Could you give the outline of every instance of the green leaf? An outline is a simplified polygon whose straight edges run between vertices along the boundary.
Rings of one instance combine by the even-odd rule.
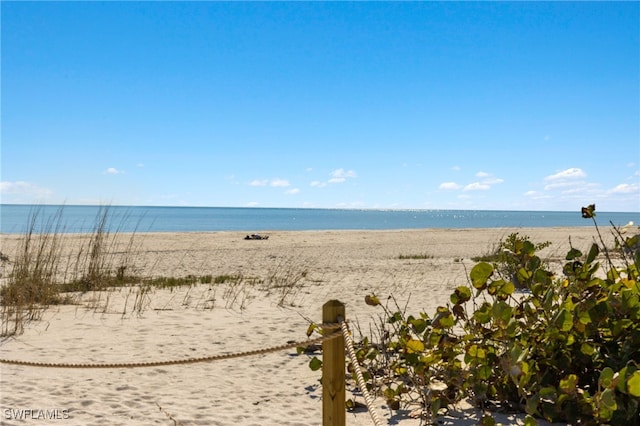
[[[480,420],[479,425],[482,426],[496,426],[497,424],[495,419],[489,414],[485,414]]]
[[[398,312],[393,313],[388,319],[388,322],[391,324],[402,321],[403,317],[402,318],[402,313]]]
[[[421,318],[417,319],[413,318],[408,320],[408,322],[412,325],[415,332],[419,334],[423,332],[427,328],[427,324],[428,325],[426,320]]]
[[[517,273],[517,278],[519,282],[523,283],[527,281],[533,276],[533,272],[530,271],[524,268],[520,268]]]
[[[616,387],[616,390],[620,392],[625,393],[627,392],[626,383],[627,371],[630,367],[623,367],[618,373],[618,380],[614,380],[614,383]],[[631,371],[629,375],[632,375]]]
[[[545,386],[547,387],[542,387],[540,390],[540,396],[544,398],[554,398],[556,391],[555,387],[551,386]]]
[[[316,371],[320,369],[322,366],[322,361],[316,357],[314,357],[310,360],[309,364],[309,368],[313,371]]]
[[[380,303],[379,298],[375,295],[368,295],[366,296],[365,297],[365,303],[370,306],[376,306],[380,305]]]
[[[578,315],[578,321],[583,324],[586,325],[592,322],[591,316],[588,311],[581,311]]]
[[[394,373],[397,375],[401,376],[406,374],[408,370],[407,367],[401,366],[396,366],[394,369]]]
[[[506,295],[510,295],[514,293],[515,291],[515,285],[511,282],[505,282],[505,284],[501,287],[500,292],[501,294]]]
[[[631,395],[635,397],[640,397],[640,370],[637,370],[628,378],[627,383],[627,392]]]
[[[461,304],[466,302],[471,299],[471,291],[469,287],[464,286],[460,286],[455,289],[455,292],[451,296],[451,302],[455,305]]]
[[[555,325],[562,331],[566,332],[571,330],[573,326],[573,317],[571,313],[565,309],[562,309],[558,314],[555,319]]]
[[[477,322],[481,324],[485,324],[491,321],[492,316],[491,315],[491,305],[486,302],[483,305],[474,312],[473,317]]]
[[[573,260],[582,256],[582,252],[579,250],[575,248],[571,248],[569,252],[567,253],[566,258],[567,261]]]
[[[534,395],[527,398],[527,400],[525,406],[525,410],[528,416],[530,415],[534,415],[537,413],[539,402],[539,397],[538,395]]]
[[[530,256],[534,254],[535,252],[535,248],[534,244],[530,241],[529,240],[525,240],[522,244],[522,252]]]
[[[431,400],[431,413],[435,416],[437,416],[440,409],[442,405],[442,399],[440,398],[435,398]]]
[[[506,331],[507,336],[511,338],[515,338],[517,334],[521,333],[520,332],[518,328],[518,323],[515,318],[512,317],[507,324]]]
[[[601,372],[600,374],[598,383],[600,387],[605,388],[610,388],[615,385],[614,381],[614,376],[615,374],[613,370],[609,367],[605,367]]]
[[[311,336],[313,333],[318,327],[315,323],[311,323],[308,328],[306,333],[307,337]]]
[[[455,325],[455,321],[454,317],[449,309],[441,306],[437,308],[437,313],[433,321],[433,327],[440,328],[450,328]]]
[[[486,380],[490,378],[492,373],[492,368],[486,365],[482,365],[476,372],[476,376],[482,380]]]
[[[524,426],[538,426],[538,423],[536,419],[532,416],[528,414],[528,415],[525,416],[524,421]]]
[[[588,263],[592,263],[596,258],[599,253],[599,248],[597,244],[593,243],[587,256],[587,258],[586,262]]]
[[[584,355],[589,356],[593,355],[594,351],[595,353],[595,348],[591,345],[587,343],[582,343],[580,350]]]
[[[560,380],[559,386],[560,390],[566,394],[573,394],[576,390],[578,379],[576,375],[575,374],[571,374],[566,377],[565,378]]]
[[[507,325],[511,317],[513,312],[513,308],[506,303],[501,301],[494,304],[492,310],[492,316],[504,329]]]
[[[622,301],[622,305],[624,309],[629,310],[636,310],[640,305],[640,297],[638,293],[633,291],[627,286],[621,290],[620,294]]]
[[[608,409],[614,412],[617,408],[617,404],[615,394],[615,389],[609,389],[611,388],[607,389],[602,392],[600,401],[602,405],[603,405]]]
[[[410,353],[416,353],[423,352],[425,348],[424,344],[422,341],[415,339],[410,339],[406,344],[407,352]]]
[[[350,398],[345,401],[346,409],[349,411],[353,410],[355,407],[355,402],[353,401],[354,400]]]
[[[534,274],[533,281],[536,283],[546,284],[550,283],[551,277],[552,277],[552,273],[543,269],[537,269]]]
[[[467,353],[471,358],[479,358],[483,359],[486,358],[486,350],[476,344],[473,344],[468,348]]]
[[[488,279],[490,278],[494,271],[494,269],[492,265],[486,262],[482,262],[475,265],[472,269],[470,273],[470,278],[473,286],[477,289],[483,289],[486,287]]]

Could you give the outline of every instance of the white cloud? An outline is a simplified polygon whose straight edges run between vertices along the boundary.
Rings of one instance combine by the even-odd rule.
[[[483,180],[482,183],[487,185],[491,185],[500,184],[504,182],[504,180],[499,178],[491,177],[488,178]]]
[[[347,178],[353,178],[357,177],[356,173],[352,170],[345,171],[342,167],[331,172],[330,174],[332,178],[330,181],[344,182]]]
[[[336,178],[345,178],[356,177],[356,172],[352,171],[354,170],[337,169],[331,172],[331,176],[335,177]]]
[[[594,183],[585,183],[581,182],[568,188],[560,192],[567,195],[573,194],[595,195],[599,192],[600,184]]]
[[[461,167],[456,165],[457,166],[453,166],[452,169],[454,171],[460,171],[461,169]]]
[[[24,181],[17,181],[13,182],[7,181],[2,181],[0,184],[0,194],[9,195],[15,195],[32,197],[38,199],[49,198],[53,192],[46,188],[42,188],[34,184]]]
[[[286,187],[290,186],[290,184],[288,180],[282,179],[274,179],[270,181],[270,186],[275,187]]]
[[[245,205],[248,207],[255,207],[259,206],[259,203],[257,202],[249,202]]]
[[[293,188],[291,189],[286,191],[285,193],[289,195],[294,195],[299,193],[300,191],[300,189],[298,188]]]
[[[248,183],[250,186],[259,187],[269,186],[274,187],[286,187],[290,186],[290,182],[288,180],[284,179],[275,178],[270,180],[266,179],[256,179]]]
[[[104,172],[104,174],[112,174],[110,175],[124,174],[125,172],[116,168],[112,167],[108,167]]]
[[[346,170],[342,168],[334,170],[330,173],[330,178],[327,182],[313,181],[310,184],[311,186],[316,187],[323,187],[327,184],[333,184],[344,183],[347,179],[356,178],[357,176],[356,172],[352,170]]]
[[[555,182],[557,183],[552,183],[544,186],[544,190],[552,190],[565,188],[576,187],[574,186],[580,185],[581,182]]]
[[[536,200],[552,198],[551,196],[538,191],[532,190],[531,190],[524,193],[524,196]]]
[[[548,176],[543,179],[546,181],[550,181],[569,180],[585,178],[587,175],[582,169],[578,168],[571,168],[564,170],[552,175]]]
[[[461,186],[458,184],[454,182],[444,182],[439,185],[439,189],[446,190],[456,190],[460,188]]]
[[[319,188],[324,187],[328,184],[326,182],[316,181],[312,181],[310,184],[311,187],[317,187]]]
[[[135,166],[139,168],[143,168],[146,166],[142,163],[139,163]]]
[[[500,184],[504,182],[504,180],[500,178],[495,177],[490,173],[482,171],[476,172],[476,176],[482,179],[477,182],[470,183],[463,187],[460,185],[455,182],[444,182],[439,185],[439,189],[444,190],[457,190],[462,187],[462,190],[466,192],[471,191],[485,191],[491,189],[491,185]]]
[[[490,185],[478,182],[474,182],[465,186],[462,191],[471,191],[488,190],[490,189]]]
[[[624,183],[618,185],[612,189],[611,188],[611,193],[623,194],[627,194],[636,192],[640,193],[640,185],[638,184],[628,184]]]
[[[487,186],[503,183],[504,181],[503,179],[493,176],[493,174],[482,171],[480,171],[476,173],[476,177],[481,178],[480,184]]]

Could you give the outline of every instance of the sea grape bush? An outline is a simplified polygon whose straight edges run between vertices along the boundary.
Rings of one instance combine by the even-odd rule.
[[[508,258],[478,262],[470,271],[468,284],[457,287],[450,297],[450,303],[440,307],[431,315],[425,312],[410,316],[391,298],[384,305],[376,295],[367,295],[365,302],[382,310],[377,331],[359,341],[357,349],[358,360],[367,373],[368,386],[383,395],[391,409],[418,405],[422,415],[433,418],[443,414],[453,404],[467,398],[479,407],[508,409],[526,413],[525,424],[534,426],[537,417],[553,422],[590,425],[603,424],[640,425],[640,255],[638,235],[626,237],[614,225],[617,259],[605,248],[603,239],[582,251],[574,246],[567,253],[561,274],[554,275],[535,254],[549,243],[535,244],[528,237],[512,234],[500,247],[511,246]],[[482,424],[494,424],[489,414],[482,419]],[[513,274],[497,273],[501,267],[504,272],[511,267]],[[595,217],[595,206],[587,212]],[[603,251],[606,264],[602,266]]]
[[[487,256],[472,258],[476,261],[486,261],[491,263],[494,268],[494,276],[497,275],[503,279],[513,283],[518,288],[528,288],[531,283],[533,275],[540,269],[547,267],[544,262],[536,253],[552,244],[548,241],[535,244],[531,242],[528,236],[521,236],[517,232],[509,235],[503,240],[499,242],[497,250],[493,253]],[[522,275],[521,271],[529,271],[529,274]]]

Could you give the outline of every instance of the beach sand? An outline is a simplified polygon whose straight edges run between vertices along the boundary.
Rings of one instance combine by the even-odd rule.
[[[453,288],[467,283],[468,272],[474,264],[471,257],[490,253],[501,239],[514,232],[530,236],[533,242],[552,241],[540,254],[559,268],[570,244],[586,252],[597,234],[594,227],[575,228],[477,229],[436,229],[389,231],[341,231],[267,232],[269,240],[244,240],[245,233],[233,232],[197,233],[157,233],[136,235],[134,245],[136,273],[142,276],[238,275],[261,282],[254,285],[202,284],[191,287],[153,290],[136,301],[136,291],[126,287],[108,293],[83,295],[81,304],[50,307],[39,321],[30,322],[21,335],[0,342],[0,358],[53,363],[131,363],[204,357],[271,347],[305,339],[309,321],[321,322],[322,304],[334,298],[346,304],[346,319],[366,330],[382,311],[363,302],[366,295],[376,293],[384,302],[391,295],[410,313],[434,313],[437,306],[446,304]],[[294,348],[261,355],[183,365],[137,368],[92,369],[46,368],[0,364],[0,425],[32,424],[125,425],[175,424],[194,425],[318,425],[322,423],[320,373],[309,370],[309,355],[297,355]],[[465,403],[441,419],[441,424],[476,425],[480,414]],[[421,424],[408,416],[408,409],[390,413],[381,398],[376,400],[379,412],[389,422],[409,426]],[[13,259],[20,235],[2,235],[2,252]],[[347,425],[368,425],[373,423],[365,410],[347,414]],[[64,242],[66,251],[86,241],[86,235],[67,235]],[[522,416],[499,415],[502,424],[522,424]],[[16,419],[14,410],[34,410],[27,421]],[[60,420],[35,420],[30,418],[55,413]],[[275,288],[277,283],[297,281],[295,288]],[[606,230],[602,233],[608,245],[612,242],[611,234]]]

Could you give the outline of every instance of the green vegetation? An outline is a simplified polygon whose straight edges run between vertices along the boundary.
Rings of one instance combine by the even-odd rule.
[[[457,402],[466,399],[485,410],[481,425],[496,424],[490,410],[507,410],[526,413],[525,425],[537,425],[536,418],[572,424],[637,424],[640,417],[640,264],[639,235],[626,237],[613,226],[616,243],[615,252],[621,257],[614,262],[600,235],[600,244],[594,243],[584,251],[572,246],[565,258],[561,277],[556,277],[536,254],[550,243],[534,244],[528,237],[513,234],[500,244],[495,256],[479,262],[470,270],[468,284],[457,287],[450,297],[450,304],[438,307],[435,313],[407,314],[392,297],[384,305],[376,295],[368,295],[364,302],[383,311],[374,330],[357,343],[357,358],[364,370],[369,389],[384,397],[392,410],[405,409],[420,410],[423,416],[433,422]],[[322,362],[314,356],[309,367],[318,370]],[[595,206],[588,206],[586,218],[595,218]],[[348,372],[353,369],[347,358]],[[600,265],[604,253],[605,266]]]
[[[506,239],[500,241],[496,250],[488,255],[480,256],[471,259],[475,262],[488,262],[492,264],[494,273],[504,280],[512,282],[518,288],[527,288],[531,282],[529,278],[519,275],[519,270],[525,270],[530,271],[534,274],[538,271],[546,267],[540,257],[536,255],[537,252],[551,245],[549,241],[533,244],[528,236],[521,236],[518,232],[508,235]]]
[[[398,259],[403,260],[421,260],[432,259],[434,256],[427,254],[418,254],[406,255],[402,254],[398,256]]]
[[[15,334],[22,331],[23,323],[40,317],[42,310],[42,306],[61,303],[67,301],[59,295],[56,286],[56,279],[60,272],[60,262],[63,237],[61,233],[61,209],[48,222],[43,224],[44,232],[36,234],[35,230],[38,223],[37,211],[28,218],[28,228],[14,258],[11,260],[5,255],[7,263],[11,262],[11,270],[6,283],[0,290],[0,302],[3,306],[1,318],[2,327],[0,334],[5,335]]]
[[[252,290],[257,289],[275,297],[279,305],[292,304],[306,283],[307,269],[300,270],[286,261],[278,265],[263,278],[253,278],[230,274],[175,277],[145,277],[136,273],[136,257],[140,254],[137,250],[136,233],[121,235],[119,226],[113,226],[108,207],[102,207],[96,216],[95,225],[87,238],[81,238],[82,244],[66,244],[71,237],[64,232],[63,207],[43,224],[41,220],[41,208],[34,209],[29,216],[26,231],[20,240],[18,251],[10,257],[2,252],[0,260],[3,266],[3,283],[0,289],[0,337],[20,334],[27,322],[41,318],[42,313],[50,305],[80,303],[81,295],[90,292],[97,292],[89,308],[107,313],[111,292],[126,286],[135,303],[128,306],[139,315],[148,305],[151,289],[168,289],[205,285],[225,286],[222,293],[226,308],[238,307],[243,310],[252,296]],[[206,305],[212,308],[216,290]],[[128,309],[126,301],[123,316]]]

